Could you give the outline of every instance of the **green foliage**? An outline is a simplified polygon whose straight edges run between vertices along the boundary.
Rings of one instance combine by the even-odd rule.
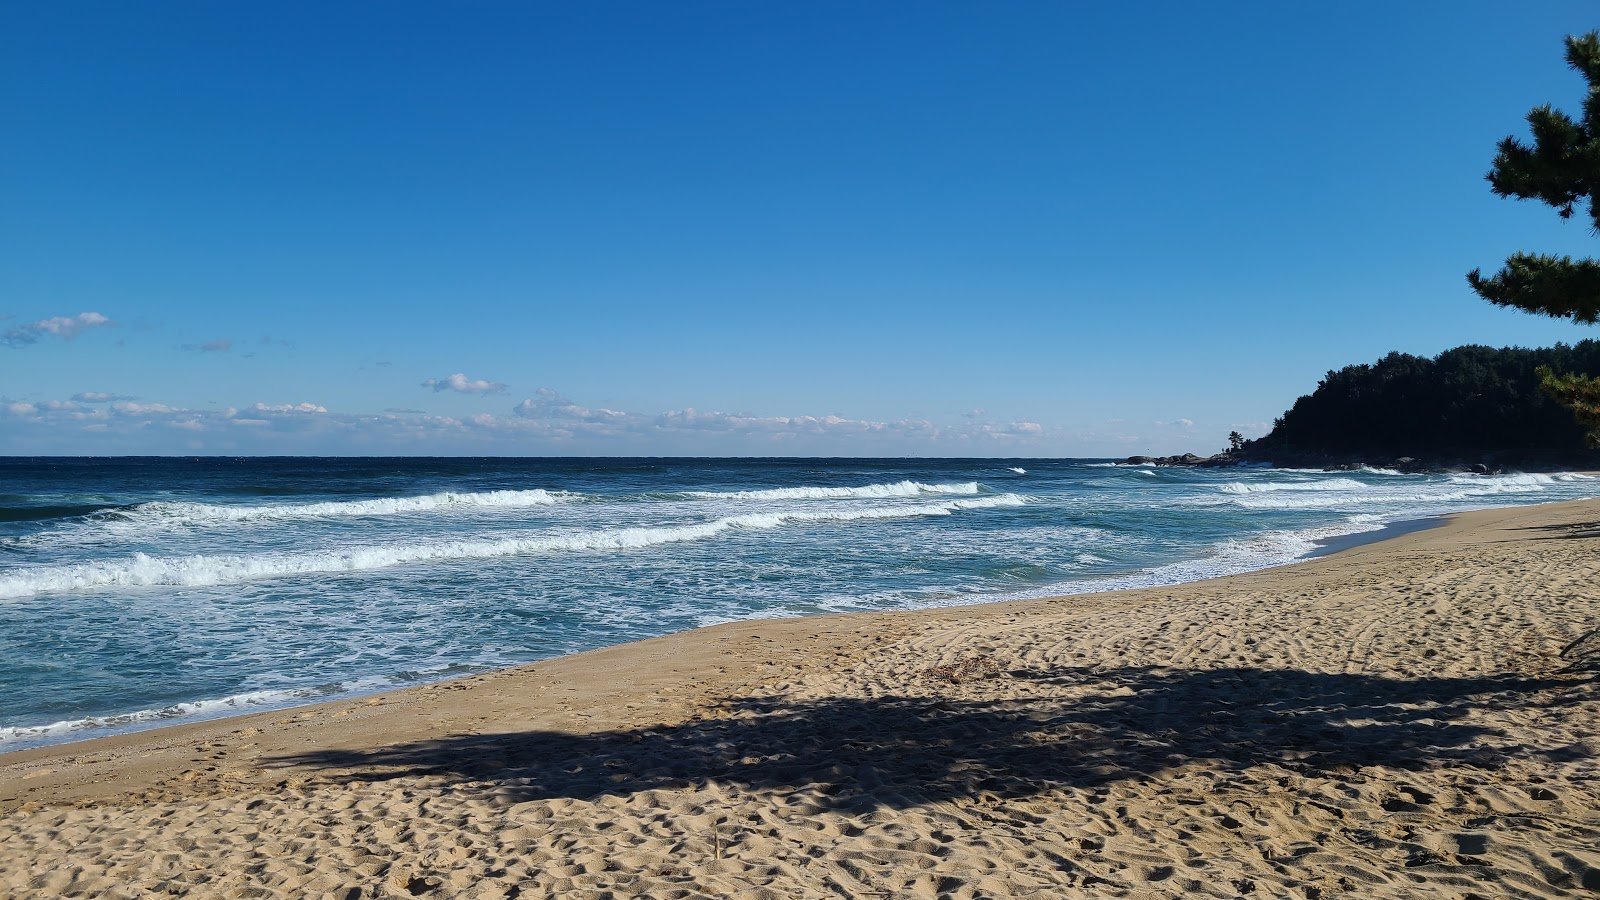
[[[1244,448],[1245,440],[1241,433],[1235,430],[1230,432],[1228,436],[1230,452],[1238,452]]]
[[[1588,84],[1580,122],[1548,105],[1535,108],[1526,116],[1533,138],[1532,147],[1511,136],[1501,141],[1487,178],[1496,196],[1537,200],[1554,207],[1562,218],[1570,218],[1581,201],[1587,201],[1589,217],[1600,230],[1600,88],[1600,31],[1566,39],[1567,65],[1582,74]],[[1487,279],[1476,269],[1466,276],[1473,290],[1492,303],[1587,323],[1600,321],[1600,262],[1518,252],[1509,258],[1501,270]]]
[[[1506,266],[1492,278],[1483,279],[1477,269],[1468,274],[1469,283],[1479,295],[1495,304],[1559,318],[1570,318],[1579,323],[1592,324],[1600,319],[1600,264],[1593,260],[1518,253],[1508,258]]]
[[[1404,456],[1469,459],[1497,453],[1536,453],[1572,451],[1583,447],[1584,429],[1561,404],[1567,395],[1546,393],[1545,383],[1553,379],[1564,385],[1574,377],[1555,372],[1600,371],[1600,342],[1587,340],[1571,346],[1535,349],[1466,346],[1448,350],[1433,359],[1395,352],[1372,364],[1353,365],[1328,373],[1311,395],[1303,396],[1275,423],[1272,433],[1252,444],[1252,450],[1307,452],[1383,459]],[[1600,399],[1600,384],[1590,383],[1586,396]]]
[[[1574,374],[1557,375],[1550,366],[1542,366],[1536,371],[1541,380],[1540,387],[1546,395],[1571,411],[1578,422],[1589,428],[1586,438],[1587,444],[1592,448],[1600,448],[1600,379]]]
[[[1581,37],[1566,37],[1566,62],[1583,76],[1587,85],[1580,122],[1546,104],[1534,109],[1526,116],[1533,138],[1532,147],[1511,136],[1501,141],[1487,178],[1495,195],[1519,199],[1534,199],[1554,207],[1563,219],[1571,218],[1578,203],[1587,200],[1589,216],[1596,231],[1600,231],[1600,32],[1593,31]],[[1491,303],[1586,324],[1600,322],[1600,261],[1516,252],[1499,272],[1485,279],[1476,268],[1466,276],[1473,290]],[[1577,420],[1589,428],[1586,440],[1591,447],[1600,447],[1600,380],[1573,374],[1557,375],[1548,367],[1540,373],[1543,394],[1570,408]]]

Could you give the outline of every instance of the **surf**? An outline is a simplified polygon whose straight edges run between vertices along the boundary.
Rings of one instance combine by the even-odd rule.
[[[734,530],[766,530],[797,524],[832,523],[951,515],[955,512],[1023,505],[1026,500],[1015,493],[990,497],[950,500],[937,503],[831,510],[754,513],[722,517],[699,523],[671,526],[610,528],[563,535],[422,543],[397,543],[308,552],[231,555],[156,556],[140,553],[121,559],[24,569],[0,576],[0,599],[14,599],[42,593],[121,587],[175,586],[206,587],[261,579],[371,571],[410,564],[579,551],[625,551],[709,538]]]

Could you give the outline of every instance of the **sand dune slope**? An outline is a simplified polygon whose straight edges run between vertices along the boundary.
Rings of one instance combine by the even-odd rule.
[[[1600,895],[1600,691],[1573,641],[1600,624],[1600,501],[1465,514],[1447,526],[1283,569],[1165,589],[926,612],[735,624],[391,695],[0,757],[0,896],[441,897],[1556,897]]]

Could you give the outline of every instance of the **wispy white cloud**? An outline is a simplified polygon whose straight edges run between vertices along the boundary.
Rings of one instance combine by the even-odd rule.
[[[87,311],[74,316],[57,316],[14,327],[0,335],[0,344],[15,348],[27,346],[36,343],[47,335],[68,340],[91,328],[106,327],[116,323],[99,312]]]
[[[507,384],[480,379],[469,379],[463,372],[448,375],[441,379],[431,378],[423,382],[421,386],[431,388],[434,392],[453,391],[459,393],[480,395],[500,393],[506,390]]]
[[[599,437],[648,439],[652,437],[693,434],[734,436],[777,443],[803,438],[839,438],[910,439],[929,443],[1016,439],[1043,434],[1043,426],[1029,422],[998,423],[974,422],[946,427],[920,417],[878,421],[830,415],[775,416],[705,410],[689,407],[652,415],[588,407],[572,402],[552,389],[542,388],[512,408],[515,416],[526,420],[558,423],[573,433]]]
[[[543,388],[503,413],[484,412],[460,418],[395,407],[380,413],[342,413],[313,402],[266,403],[202,409],[140,401],[107,392],[87,392],[65,401],[0,401],[0,419],[9,419],[15,427],[0,427],[0,446],[14,452],[27,447],[53,447],[55,452],[266,452],[563,452],[567,453],[797,455],[820,454],[902,455],[934,451],[955,455],[1022,455],[1023,449],[1040,449],[1063,433],[1034,422],[961,421],[946,425],[919,418],[876,420],[833,415],[770,415],[685,408],[650,414],[584,406]]]
[[[296,404],[270,405],[257,402],[250,409],[257,413],[267,413],[284,415],[307,414],[327,414],[328,410],[323,406],[307,402]]]
[[[571,402],[552,389],[540,387],[533,398],[524,399],[513,408],[513,414],[526,419],[564,419],[582,422],[620,422],[630,418],[629,414],[607,409],[592,409]]]
[[[181,409],[160,403],[142,403],[131,401],[118,401],[110,404],[110,409],[115,413],[126,416],[155,415],[166,415],[183,412]]]

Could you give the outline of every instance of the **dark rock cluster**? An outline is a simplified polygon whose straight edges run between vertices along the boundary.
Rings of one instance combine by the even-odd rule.
[[[1213,468],[1234,466],[1243,464],[1247,461],[1232,452],[1224,452],[1208,457],[1202,457],[1192,453],[1164,457],[1132,456],[1125,460],[1125,464],[1134,465]]]
[[[1336,471],[1375,468],[1387,469],[1410,474],[1500,474],[1507,471],[1561,470],[1572,467],[1572,459],[1536,459],[1524,454],[1513,461],[1499,462],[1468,461],[1459,459],[1428,459],[1406,456],[1390,459],[1373,459],[1317,453],[1283,453],[1266,456],[1250,452],[1226,451],[1211,456],[1203,457],[1192,453],[1157,457],[1137,455],[1123,461],[1128,465],[1209,468],[1241,466],[1269,466],[1277,468],[1304,468]]]

